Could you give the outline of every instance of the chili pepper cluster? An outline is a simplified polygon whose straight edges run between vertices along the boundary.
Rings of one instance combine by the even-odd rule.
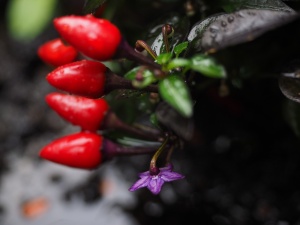
[[[97,18],[91,15],[79,16],[72,15],[56,18],[53,22],[55,27],[61,37],[44,43],[38,50],[38,56],[47,64],[55,68],[45,77],[49,84],[56,88],[57,92],[49,93],[45,98],[48,105],[62,118],[80,129],[77,133],[58,138],[41,149],[40,156],[47,160],[70,167],[82,169],[94,169],[98,167],[104,162],[116,156],[127,155],[155,153],[151,161],[149,173],[143,173],[140,180],[128,190],[133,191],[142,187],[146,187],[155,194],[159,193],[163,183],[183,178],[181,174],[173,172],[169,161],[161,170],[156,166],[156,159],[168,144],[169,137],[159,130],[145,130],[134,127],[120,120],[110,107],[104,96],[114,89],[122,88],[135,89],[131,81],[115,74],[100,61],[125,58],[157,70],[161,67],[151,59],[130,47],[117,27],[108,20]],[[100,133],[104,130],[122,130],[140,137],[160,143],[160,147],[133,147],[123,146],[106,138]],[[144,91],[157,92],[157,88],[150,85],[145,87]],[[77,60],[79,53],[83,56],[83,60]]]

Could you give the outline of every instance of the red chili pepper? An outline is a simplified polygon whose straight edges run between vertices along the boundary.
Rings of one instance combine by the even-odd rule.
[[[87,169],[93,169],[99,166],[102,161],[102,155],[101,151],[102,147],[103,137],[95,133],[85,132],[81,132],[69,135],[57,139],[52,142],[41,149],[40,153],[40,157],[53,162],[67,166],[76,168]]]
[[[48,74],[46,78],[49,83],[53,86],[60,90],[68,92],[77,95],[79,95],[91,98],[98,98],[102,96],[104,92],[104,87],[106,79],[106,75],[105,74],[107,70],[106,66],[99,62],[87,60],[81,60],[61,66],[57,68]]]
[[[113,24],[109,21],[104,19],[100,19],[95,17],[91,15],[81,16],[72,15],[70,16],[65,16],[54,19],[53,23],[56,29],[59,33],[63,39],[64,39],[70,44],[85,55],[93,59],[101,61],[110,60],[114,55],[119,45],[122,38],[119,29]]]
[[[109,108],[109,106],[105,99],[101,98],[97,99],[92,99],[79,96],[63,94],[59,93],[51,93],[46,96],[46,101],[51,108],[58,113],[61,117],[70,122],[74,125],[78,125],[84,130],[95,132],[99,129],[104,118]]]
[[[55,67],[63,65],[74,61],[77,56],[78,52],[77,51],[74,47],[69,45],[65,45],[60,38],[56,38],[45,43],[39,47],[37,53],[40,58],[46,63]]]

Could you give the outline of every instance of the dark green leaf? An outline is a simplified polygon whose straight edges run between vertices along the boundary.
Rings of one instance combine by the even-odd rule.
[[[171,106],[165,102],[160,102],[162,103],[159,103],[155,111],[156,117],[159,122],[172,130],[179,136],[185,140],[189,141],[192,139],[194,131],[194,122],[192,118],[188,118],[184,117],[179,113]]]
[[[191,69],[199,72],[208,77],[215,78],[225,78],[226,76],[226,72],[225,68],[221,65],[217,64],[214,59],[209,56],[205,55],[197,55],[191,58]]]
[[[263,10],[251,9],[245,9],[233,13],[214,16],[201,22],[193,28],[188,36],[188,40],[191,42],[191,47],[195,51],[201,52],[208,51],[214,52],[217,50],[230,46],[239,44],[245,42],[251,41],[257,37],[269,31],[292,21],[299,17],[299,14],[293,11],[289,12],[285,11]]]
[[[266,9],[280,11],[292,12],[293,10],[280,0],[261,0],[251,1],[247,0],[243,2],[243,3],[240,7],[244,9],[261,9],[268,10]]]
[[[279,86],[282,93],[289,99],[298,103],[300,103],[300,94],[299,96],[300,90],[300,80],[298,79],[291,78],[282,76],[279,79]]]
[[[22,41],[30,41],[40,34],[45,28],[45,27],[49,25],[54,16],[55,10],[57,4],[57,0],[10,0],[7,9],[7,14],[8,28],[11,36],[16,39]]]
[[[107,1],[105,0],[86,0],[84,6],[83,10],[84,14],[88,14],[93,13],[104,3]]]
[[[148,114],[152,109],[153,105],[149,98],[149,93],[142,92],[137,90],[119,89],[118,89],[111,92],[107,95],[106,94],[105,98],[109,104],[110,108],[117,114],[119,118],[125,122],[130,123],[135,123],[136,120],[143,115]]]
[[[297,136],[300,137],[300,105],[298,101],[298,103],[293,101],[286,101],[284,105],[283,103],[283,114],[288,124],[292,129]]]
[[[189,51],[195,50],[199,52],[201,52],[202,51],[201,42],[203,34],[206,30],[208,26],[216,20],[220,15],[214,15],[216,16],[212,16],[198,22],[193,26],[188,35],[187,40],[190,42],[188,48]]]
[[[187,117],[191,117],[193,113],[193,106],[188,87],[187,86],[185,82],[177,75],[169,75],[169,76],[165,78],[159,82],[159,92],[163,100],[164,100],[180,113],[182,116]]]
[[[285,4],[280,0],[254,0],[256,1],[248,0],[241,0],[237,1],[223,1],[222,7],[227,11],[225,12],[231,12],[236,11],[242,9],[262,9],[266,10],[267,9],[271,10],[284,11],[292,11],[292,9]]]

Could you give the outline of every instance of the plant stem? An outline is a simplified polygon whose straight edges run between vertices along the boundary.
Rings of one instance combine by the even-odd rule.
[[[103,141],[102,150],[104,161],[107,160],[109,160],[116,156],[124,156],[139,155],[152,153],[156,151],[157,147],[158,146],[140,147],[123,146],[113,142],[112,141],[108,139],[104,139]]]
[[[157,56],[156,54],[147,43],[142,40],[138,40],[136,43],[136,49],[141,49],[142,47],[142,49],[147,51],[149,55],[150,54],[154,60],[155,58],[156,60]]]
[[[153,60],[144,55],[140,53],[139,53],[133,49],[123,37],[115,55],[115,58],[125,58],[133,61],[138,63],[142,65],[146,65],[152,68],[159,69],[161,69],[161,66],[153,61]]]
[[[136,90],[138,89],[132,85],[132,81],[125,78],[117,75],[108,69],[106,72],[105,91],[105,93],[108,93],[113,90],[118,89],[134,89]],[[138,90],[142,91],[153,92],[157,93],[158,91],[158,87],[155,85],[149,85],[149,86],[139,89]]]
[[[125,123],[119,119],[115,113],[111,110],[109,110],[106,115],[101,127],[104,129],[117,130],[122,130],[141,138],[145,140],[154,141],[158,141],[159,143],[162,139],[162,134],[160,130],[153,129],[140,129],[134,126]]]
[[[169,137],[167,136],[164,141],[159,148],[155,153],[152,158],[150,162],[150,169],[149,167],[150,174],[154,174],[152,175],[158,174],[159,170],[158,172],[158,169],[156,165],[156,162],[160,154],[161,154],[165,147],[169,139]]]
[[[172,26],[168,24],[165,24],[162,28],[162,32],[164,44],[165,44],[166,52],[169,53],[170,51],[169,42],[168,38],[173,35],[174,31]]]

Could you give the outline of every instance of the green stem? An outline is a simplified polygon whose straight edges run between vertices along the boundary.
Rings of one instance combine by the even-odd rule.
[[[167,136],[164,141],[155,153],[152,158],[150,162],[150,173],[156,174],[157,172],[156,162],[158,158],[164,149],[167,143],[168,143],[169,137]]]

